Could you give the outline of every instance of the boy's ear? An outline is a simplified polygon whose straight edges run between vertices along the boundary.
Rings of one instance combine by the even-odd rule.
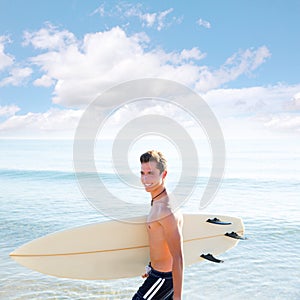
[[[167,170],[166,170],[162,172],[162,179],[164,179],[165,178],[167,174]]]

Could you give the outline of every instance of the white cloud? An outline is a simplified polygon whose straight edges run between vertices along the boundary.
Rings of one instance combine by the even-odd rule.
[[[8,105],[4,106],[0,106],[0,117],[9,117],[15,115],[16,112],[20,111],[20,108],[18,106],[14,105]]]
[[[30,112],[24,115],[13,115],[6,120],[0,124],[0,137],[31,138],[45,138],[58,137],[72,138],[76,127],[83,112],[79,110],[67,110],[51,109],[44,113],[32,113]]]
[[[300,84],[291,86],[280,84],[266,87],[256,87],[237,89],[221,89],[211,90],[202,96],[209,104],[224,128],[226,135],[243,138],[251,137],[279,137],[282,133],[299,134],[300,130],[298,115],[290,111],[291,104],[295,96],[299,95]]]
[[[202,95],[205,100],[224,116],[240,116],[248,114],[278,113],[287,110],[286,105],[300,89],[300,85],[289,86],[289,85],[278,84],[273,86],[261,87],[260,86],[247,88],[235,89],[217,89],[209,91]]]
[[[213,90],[203,95],[203,99],[207,102],[214,113],[224,133],[225,139],[234,138],[244,139],[257,138],[278,138],[287,134],[295,135],[299,135],[300,129],[300,117],[286,108],[286,103],[291,101],[292,97],[300,90],[300,85],[296,86],[289,86],[279,84],[275,86],[263,87],[257,87],[238,89],[225,89]],[[28,113],[24,115],[15,115],[16,112],[20,110],[18,106],[0,107],[0,115],[7,117],[6,121],[0,123],[0,137],[14,137],[23,138],[27,137],[42,138],[73,138],[75,130],[79,123],[83,110],[65,109],[51,109],[44,113]],[[199,128],[195,128],[196,122],[191,120],[191,114],[169,103],[161,104],[147,101],[123,106],[105,121],[104,137],[111,136],[121,129],[127,122],[140,116],[150,114],[161,115],[165,115],[175,120],[190,132],[199,137]],[[100,116],[100,111],[96,116]]]
[[[145,26],[146,25],[148,27],[152,27],[155,23],[157,16],[157,14],[155,13],[147,13],[145,14],[141,14],[140,13],[139,18],[142,20],[146,22]]]
[[[3,86],[11,85],[16,86],[22,85],[24,82],[24,80],[29,79],[29,78],[33,72],[31,68],[27,67],[23,68],[13,68],[10,72],[10,76],[9,76],[5,78],[0,81],[0,87]]]
[[[70,45],[61,51],[50,51],[32,58],[32,62],[38,65],[48,78],[56,81],[54,102],[69,106],[76,105],[84,105],[90,102],[100,92],[114,84],[130,79],[151,76],[173,77],[179,79],[185,75],[185,82],[190,83],[190,79],[196,76],[196,67],[189,64],[190,63],[182,64],[182,60],[201,58],[201,53],[194,48],[191,51],[187,50],[176,56],[164,52],[160,50],[146,51],[145,47],[148,37],[143,34],[134,35],[129,37],[122,29],[116,27],[108,31],[85,35],[84,39],[80,48],[75,44]],[[172,66],[176,60],[175,64],[181,63],[182,65],[177,66]],[[189,77],[186,73],[190,73]]]
[[[21,67],[16,65],[15,62],[15,57],[10,54],[5,53],[5,44],[7,43],[11,43],[10,37],[6,36],[0,36],[0,71],[4,71],[4,70],[8,72],[8,76],[6,72],[2,79],[0,79],[0,87],[8,86],[9,85],[18,86],[23,84],[25,80],[29,79],[32,73],[32,69],[28,67]]]
[[[135,16],[139,18],[142,22],[142,25],[148,27],[153,28],[153,27],[160,31],[166,27],[170,26],[173,22],[180,22],[180,19],[179,19],[175,17],[170,21],[168,20],[168,16],[173,12],[173,8],[171,8],[161,12],[148,13],[144,13],[140,10],[135,8],[127,11],[127,16]]]
[[[53,85],[54,84],[54,80],[50,77],[46,75],[43,75],[43,76],[35,80],[33,83],[35,86],[49,87]]]
[[[291,99],[291,101],[286,104],[285,108],[288,110],[296,111],[300,111],[300,92],[297,92]]]
[[[198,19],[196,23],[201,27],[203,27],[209,29],[211,28],[211,26],[210,22],[207,21],[200,18],[201,19]]]
[[[261,122],[262,121],[265,127],[273,131],[281,131],[292,133],[296,133],[300,134],[300,115],[296,115],[292,114],[283,113],[281,114],[272,115],[268,117],[262,118]]]
[[[140,10],[135,10],[133,14],[131,15],[134,15],[138,17],[142,22],[142,26],[151,28],[155,28],[156,30],[160,31],[174,24],[178,24],[182,23],[182,17],[178,17],[174,16],[171,19],[170,15],[173,13],[174,9],[173,8],[169,8],[169,9],[163,11],[151,13],[146,12],[148,13],[143,12]]]
[[[41,77],[34,81],[33,85],[49,87],[54,84],[54,93],[53,102],[70,107],[85,105],[91,101],[105,89],[124,81],[144,77],[159,77],[174,80],[185,84],[199,92],[203,92],[220,87],[225,83],[235,80],[240,75],[249,73],[262,64],[270,54],[266,46],[258,49],[248,49],[232,55],[219,69],[213,70],[206,66],[199,65],[198,61],[207,55],[195,47],[191,49],[183,49],[179,52],[167,52],[161,49],[146,49],[150,43],[149,37],[142,33],[129,36],[120,27],[115,27],[108,31],[86,34],[82,41],[78,41],[73,34],[65,30],[60,31],[49,23],[45,27],[35,32],[26,32],[24,36],[25,40],[24,45],[32,45],[44,53],[31,58],[31,62],[37,65],[42,73]],[[20,85],[33,73],[31,68],[12,68],[9,76],[1,81],[0,85]],[[167,10],[162,16],[169,14],[172,10]]]
[[[189,60],[191,59],[200,60],[206,57],[206,54],[201,52],[198,48],[195,47],[189,50],[187,49],[183,49],[180,54],[181,61],[182,60]]]
[[[167,15],[168,17],[168,13],[169,14],[174,10],[171,8],[162,12],[158,13],[157,18],[157,30],[159,30],[159,31],[165,27],[166,21],[165,22]]]
[[[36,32],[32,32],[26,31],[24,33],[24,39],[23,46],[31,45],[37,49],[46,49],[50,50],[63,49],[67,46],[71,44],[76,44],[76,39],[74,34],[66,30],[59,31],[56,27],[47,22],[45,27]]]
[[[202,68],[199,76],[200,78],[197,83],[196,87],[198,91],[203,92],[219,87],[223,84],[232,81],[236,79],[243,74],[247,74],[259,67],[271,54],[267,47],[263,46],[256,50],[254,49],[248,49],[244,51],[240,51],[229,57],[223,65],[219,69],[215,70],[210,70],[206,65]]]
[[[55,82],[53,102],[70,107],[85,105],[91,101],[100,93],[111,86],[127,80],[148,77],[154,77],[170,79],[185,84],[199,92],[203,92],[219,87],[243,74],[251,72],[270,55],[266,47],[246,50],[233,55],[218,70],[212,70],[208,67],[199,65],[197,61],[206,56],[198,48],[184,49],[179,52],[166,52],[161,49],[146,49],[150,42],[149,37],[144,34],[136,34],[129,37],[120,27],[115,27],[108,31],[86,34],[81,42],[73,38],[64,38],[73,36],[66,31],[60,32],[48,27],[30,35],[33,44],[44,49],[44,53],[31,58],[32,62],[40,67],[44,75],[34,83],[47,86]],[[47,51],[47,40],[49,44],[49,51]],[[56,47],[56,52],[52,49]]]
[[[163,11],[152,12],[148,12],[141,3],[137,3],[133,4],[129,2],[120,2],[111,8],[106,8],[104,3],[97,8],[93,11],[91,15],[99,14],[101,17],[105,17],[105,16],[117,18],[123,20],[125,19],[128,26],[133,18],[138,19],[143,27],[153,28],[159,31],[165,28],[170,26],[174,23],[181,23],[182,18],[174,16],[171,19],[170,14],[174,11],[172,7]]]
[[[105,16],[106,12],[105,9],[104,4],[102,4],[97,8],[90,14],[91,16],[97,14],[98,14],[102,17]]]
[[[5,44],[10,42],[10,39],[6,36],[0,36],[0,71],[1,71],[8,67],[12,65],[14,61],[14,57],[10,55],[5,53]]]
[[[54,87],[53,102],[71,109],[51,110],[43,113],[14,114],[20,109],[16,106],[1,107],[0,114],[8,119],[0,124],[0,136],[12,135],[21,137],[25,135],[36,134],[42,136],[46,134],[61,135],[72,135],[77,125],[82,111],[71,108],[84,107],[99,94],[112,86],[128,80],[149,77],[170,79],[184,84],[202,94],[204,99],[209,103],[227,134],[239,136],[261,135],[261,129],[266,134],[273,131],[276,133],[280,127],[284,132],[299,133],[298,118],[292,114],[300,109],[300,85],[288,86],[280,84],[267,87],[256,87],[240,89],[221,89],[223,85],[243,75],[247,75],[263,64],[270,55],[268,48],[264,46],[257,49],[247,49],[234,54],[230,57],[217,69],[212,69],[198,62],[207,55],[197,48],[183,49],[179,51],[167,52],[162,49],[149,47],[151,42],[148,36],[144,33],[135,34],[130,36],[118,26],[106,31],[86,34],[81,41],[77,40],[72,33],[65,30],[61,31],[47,23],[46,27],[36,32],[26,33],[24,45],[30,45],[40,50],[41,54],[30,58],[30,62],[39,67],[42,74],[32,83],[36,86]],[[32,75],[33,69],[27,68],[12,68],[9,76],[1,81],[0,85],[18,85],[22,83]],[[13,63],[13,58],[7,66]]]

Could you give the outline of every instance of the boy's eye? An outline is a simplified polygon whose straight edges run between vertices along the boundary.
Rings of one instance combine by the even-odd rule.
[[[146,174],[148,175],[152,175],[155,174],[151,171],[150,171]],[[141,175],[145,175],[146,173],[145,174],[142,170],[140,173]]]

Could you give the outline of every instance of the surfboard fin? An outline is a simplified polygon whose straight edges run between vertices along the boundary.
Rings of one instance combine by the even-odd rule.
[[[213,223],[211,224],[224,225],[230,225],[233,223],[229,222],[224,222],[219,219],[215,217],[216,218],[210,219],[209,219],[205,222]]]
[[[231,238],[243,240],[247,239],[239,235],[235,232],[230,232],[232,233],[226,233],[225,236],[227,236]]]
[[[211,254],[202,254],[201,257],[207,260],[217,263],[222,263],[225,261],[216,258]]]

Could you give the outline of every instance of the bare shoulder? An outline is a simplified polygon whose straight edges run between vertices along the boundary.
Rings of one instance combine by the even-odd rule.
[[[182,227],[183,223],[183,216],[180,210],[173,210],[169,205],[159,204],[159,212],[160,218],[159,222],[163,225],[167,226],[169,225],[171,226]]]
[[[170,203],[169,198],[167,197],[159,201],[154,202],[153,206],[152,206],[150,214],[148,217],[148,221],[152,222],[155,221],[159,222],[161,225],[165,225],[169,224],[174,226],[174,224],[180,225],[180,227],[182,226],[183,222],[183,216],[180,210],[178,209],[174,209]]]

